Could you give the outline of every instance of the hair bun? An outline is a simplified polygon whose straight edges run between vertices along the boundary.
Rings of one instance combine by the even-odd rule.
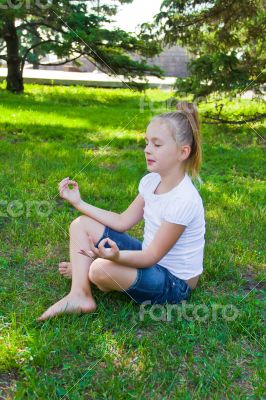
[[[197,106],[193,103],[188,102],[184,101],[179,101],[176,106],[176,110],[181,112],[186,115],[191,125],[193,132],[197,132],[198,133],[200,128],[199,115]]]
[[[192,114],[196,112],[197,112],[197,108],[194,103],[192,103],[184,101],[179,101],[181,102],[177,102],[176,107],[177,110],[182,111],[185,113]]]

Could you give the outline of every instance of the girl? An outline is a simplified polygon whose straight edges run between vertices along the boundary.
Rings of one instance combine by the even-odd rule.
[[[64,312],[93,312],[97,307],[91,291],[91,282],[104,292],[115,290],[123,292],[137,303],[147,302],[151,304],[178,303],[188,298],[192,290],[196,287],[199,277],[203,271],[203,259],[205,240],[205,220],[202,200],[189,175],[193,177],[198,175],[201,162],[201,146],[198,111],[194,103],[178,103],[177,110],[156,116],[148,125],[145,138],[146,145],[144,150],[148,172],[139,182],[139,193],[127,210],[120,214],[98,208],[86,203],[81,199],[78,184],[66,177],[59,184],[60,196],[71,204],[83,214],[70,224],[70,263],[64,262],[59,264],[59,270],[62,275],[73,278],[70,293],[47,310],[38,320],[44,320]],[[139,222],[144,217],[145,223],[143,243],[124,232]],[[73,184],[73,189],[68,187]]]

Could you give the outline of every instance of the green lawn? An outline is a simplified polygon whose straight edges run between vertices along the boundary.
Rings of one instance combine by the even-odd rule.
[[[25,95],[15,96],[0,89],[0,142],[1,184],[0,223],[1,239],[0,274],[0,398],[9,399],[158,399],[265,399],[265,327],[263,319],[265,299],[265,208],[265,150],[262,138],[266,134],[262,121],[238,127],[226,125],[203,125],[203,164],[201,172],[202,185],[195,181],[205,204],[206,226],[205,269],[198,286],[188,302],[175,308],[170,316],[165,307],[149,309],[143,317],[139,306],[130,301],[121,293],[104,294],[94,289],[99,309],[92,315],[72,316],[66,315],[38,324],[35,319],[50,305],[68,292],[71,283],[58,275],[57,266],[59,261],[68,260],[68,229],[70,222],[80,214],[58,197],[57,184],[64,177],[69,176],[78,180],[84,200],[99,207],[118,212],[124,211],[137,194],[138,180],[147,172],[143,153],[145,128],[150,118],[157,113],[166,111],[166,100],[173,94],[150,89],[145,95],[124,90],[89,89],[76,87],[70,88],[26,85]],[[226,118],[235,118],[232,113],[249,114],[266,109],[261,103],[244,100],[238,103],[225,101]],[[142,240],[143,220],[128,233]],[[202,104],[201,111],[214,106]]]

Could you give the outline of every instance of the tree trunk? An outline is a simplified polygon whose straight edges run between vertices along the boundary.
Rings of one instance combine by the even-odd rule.
[[[24,91],[23,83],[22,72],[20,68],[21,64],[21,58],[19,55],[19,41],[15,25],[15,21],[13,17],[7,19],[4,26],[4,40],[6,41],[7,49],[7,66],[8,70],[7,83],[7,90],[13,92],[20,93]]]

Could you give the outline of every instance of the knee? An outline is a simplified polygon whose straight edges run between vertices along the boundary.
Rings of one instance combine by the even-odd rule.
[[[94,260],[90,266],[89,273],[89,277],[90,281],[97,285],[102,285],[106,282],[108,278],[108,274],[105,272],[105,268],[106,260],[102,259],[103,258],[99,258],[95,260]]]
[[[69,230],[70,233],[76,230],[76,229],[80,229],[84,227],[85,227],[85,221],[87,217],[85,215],[81,215],[75,219],[70,223]]]

